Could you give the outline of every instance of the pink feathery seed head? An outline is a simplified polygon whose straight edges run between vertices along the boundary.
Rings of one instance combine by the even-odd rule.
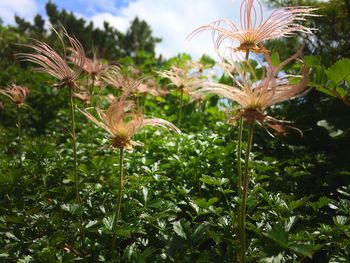
[[[262,6],[260,0],[243,0],[240,9],[240,25],[236,24],[232,21],[227,19],[220,19],[210,24],[202,26],[193,31],[187,38],[191,38],[202,31],[211,30],[215,48],[220,53],[221,46],[230,47],[235,51],[245,51],[262,52],[258,45],[266,40],[282,37],[289,37],[298,32],[310,34],[314,29],[303,26],[300,22],[304,20],[308,16],[316,16],[312,13],[318,9],[306,6],[284,7],[276,9],[265,19],[264,19]]]
[[[302,66],[301,75],[288,75],[285,73],[281,74],[280,70],[287,64],[294,60],[298,59],[301,55],[301,49],[298,52],[278,65],[273,66],[271,58],[268,52],[264,52],[265,59],[266,63],[261,63],[264,70],[263,77],[258,81],[253,66],[248,63],[251,73],[247,74],[243,69],[239,61],[232,63],[232,66],[226,64],[224,70],[230,70],[231,76],[235,76],[233,86],[224,84],[211,82],[206,83],[204,87],[197,90],[194,94],[215,94],[226,98],[239,104],[241,108],[239,112],[230,120],[234,121],[242,117],[248,122],[257,122],[263,125],[265,124],[272,128],[281,128],[280,123],[273,121],[263,112],[270,106],[299,97],[306,93],[309,71],[306,66]],[[265,49],[261,44],[260,48],[263,50]]]
[[[182,90],[186,93],[189,94],[193,91],[203,86],[203,80],[202,80],[196,76],[193,77],[189,76],[189,75],[186,69],[181,68],[173,66],[171,69],[163,71],[164,72],[158,72],[158,73],[161,77],[169,79],[172,85],[173,85],[178,89]]]
[[[93,53],[93,58],[91,59],[87,57],[84,57],[83,70],[86,73],[94,80],[98,80],[99,77],[106,67],[102,62],[102,60],[98,59],[95,53]],[[70,48],[71,54],[68,58],[71,62],[75,64],[79,63],[79,58],[80,54],[77,53],[75,49]]]
[[[140,131],[141,128],[145,126],[156,126],[171,129],[179,134],[181,132],[174,125],[167,121],[162,119],[147,119],[136,107],[135,103],[128,98],[138,85],[138,82],[134,82],[124,89],[121,95],[112,101],[106,111],[97,108],[98,118],[95,117],[86,110],[81,111],[84,115],[98,126],[102,128],[110,134],[112,147],[115,147],[130,150],[136,145],[141,145],[131,140],[133,135]]]
[[[70,37],[63,27],[64,35],[68,40],[70,46],[69,49],[75,54],[75,58],[74,65],[72,68],[68,65],[68,59],[66,55],[66,48],[64,44],[63,44],[63,40],[55,29],[52,29],[55,31],[63,45],[64,53],[63,56],[59,54],[51,47],[47,44],[41,41],[34,40],[34,44],[23,45],[32,49],[35,53],[21,53],[17,55],[22,61],[26,61],[31,62],[39,66],[36,70],[40,72],[46,73],[50,75],[59,80],[56,86],[58,87],[62,87],[66,86],[70,88],[74,88],[75,82],[79,76],[83,69],[85,58],[85,53],[80,43],[77,39]]]
[[[28,88],[27,87],[18,85],[14,83],[13,83],[9,85],[8,86],[5,90],[0,90],[0,93],[6,96],[15,104],[19,107],[23,106],[25,102],[26,98],[29,94],[30,92]]]
[[[119,89],[126,92],[121,93],[124,95],[127,94],[128,97],[131,94],[136,93],[143,80],[142,78],[134,79],[136,78],[131,77],[127,74],[122,72],[119,66],[114,65],[110,65],[106,69],[101,76],[102,81],[103,81],[106,86],[111,86],[114,88]]]

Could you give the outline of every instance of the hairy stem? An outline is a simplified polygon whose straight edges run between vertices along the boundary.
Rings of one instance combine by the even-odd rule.
[[[184,91],[182,87],[181,89],[180,102],[180,106],[178,116],[178,120],[177,127],[180,128],[181,123],[182,119],[183,109],[183,99]]]
[[[238,257],[241,262],[245,262],[245,250],[246,252],[245,243],[245,226],[244,221],[242,217],[242,212],[244,204],[243,203],[242,190],[244,191],[242,188],[242,181],[244,181],[242,173],[241,156],[242,148],[241,150],[242,143],[243,125],[244,123],[243,118],[242,116],[239,120],[238,140],[237,143],[237,168],[238,170],[237,191],[240,202],[239,214],[238,223],[238,234],[240,242]],[[242,78],[246,80],[247,72],[247,68],[249,57],[249,52],[250,54],[249,48],[246,52],[245,61],[244,61]],[[249,153],[248,156],[249,158]]]
[[[255,123],[250,123],[249,127],[248,136],[247,149],[246,147],[245,158],[244,171],[243,178],[242,201],[240,209],[239,222],[240,249],[241,249],[240,254],[239,252],[240,258],[240,263],[246,263],[246,212],[246,208],[248,193],[250,177],[249,174],[249,158],[251,150],[253,138],[254,124]]]
[[[238,175],[237,186],[238,196],[240,200],[242,197],[242,176],[241,157],[241,150],[242,152],[241,146],[242,142],[243,124],[243,118],[240,118],[239,121],[239,126],[237,144],[237,163]]]
[[[73,145],[73,163],[74,161],[73,167],[74,179],[75,187],[75,191],[76,201],[79,205],[80,204],[79,185],[79,181],[77,169],[77,152],[76,141],[75,114],[75,106],[74,101],[73,92],[72,88],[69,88],[70,101],[70,105],[71,125],[71,133]]]
[[[22,137],[21,120],[21,109],[19,105],[17,108],[17,119],[18,135],[18,146],[19,156],[21,167],[22,165]]]
[[[120,210],[122,198],[123,191],[124,177],[123,179],[124,173],[124,168],[123,164],[124,156],[124,148],[120,148],[119,165],[119,179],[118,192],[116,208],[114,216],[113,224],[112,229],[113,234],[112,239],[111,254],[112,252],[112,260],[116,259],[115,258],[116,250],[116,240],[117,238],[115,232],[119,220],[120,214]]]
[[[92,81],[92,82],[90,86],[89,92],[90,94],[89,93],[90,97],[90,102],[91,106],[93,106],[94,92],[95,80],[95,76],[93,76],[91,77]]]

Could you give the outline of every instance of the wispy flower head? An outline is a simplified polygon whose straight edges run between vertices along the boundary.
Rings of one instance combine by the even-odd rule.
[[[99,77],[106,67],[107,66],[103,64],[101,59],[98,59],[95,53],[93,53],[93,57],[92,59],[85,57],[84,56],[83,71],[86,73],[94,80],[98,80]],[[72,49],[70,49],[71,53],[72,54],[68,57],[71,62],[75,64],[78,64],[80,59],[80,55],[76,50]]]
[[[313,29],[301,25],[300,21],[304,21],[306,16],[313,16],[312,12],[317,9],[306,6],[284,7],[276,9],[269,15],[267,19],[264,20],[262,6],[260,0],[243,0],[240,9],[240,23],[239,25],[228,19],[220,19],[210,24],[202,26],[193,31],[189,36],[190,38],[202,31],[212,30],[214,43],[217,50],[219,50],[222,44],[227,40],[231,42],[230,47],[232,47],[234,51],[245,51],[250,50],[254,52],[259,52],[263,51],[259,48],[258,44],[266,40],[282,37],[288,37],[298,32],[311,33]]]
[[[19,58],[24,61],[28,61],[38,65],[37,71],[46,73],[54,77],[59,80],[57,87],[62,87],[66,86],[70,88],[74,88],[74,84],[76,80],[79,76],[83,69],[84,64],[85,60],[85,54],[82,46],[78,40],[69,36],[67,32],[64,29],[64,34],[68,40],[71,49],[75,55],[75,62],[72,68],[67,64],[68,60],[64,43],[62,38],[58,35],[62,43],[64,51],[63,57],[55,51],[52,47],[42,41],[34,40],[35,44],[24,45],[34,50],[35,54],[27,53],[23,53],[17,54]]]
[[[271,106],[287,100],[290,100],[303,95],[307,87],[308,75],[308,70],[304,65],[301,76],[294,75],[280,74],[282,67],[300,56],[301,50],[294,55],[276,66],[273,66],[270,55],[264,51],[266,62],[263,66],[265,70],[265,76],[259,81],[254,73],[254,69],[250,66],[251,75],[245,72],[242,65],[237,62],[232,62],[231,68],[227,65],[223,68],[226,70],[230,69],[229,74],[233,71],[238,73],[238,77],[234,78],[234,86],[218,83],[208,82],[205,87],[197,90],[194,94],[208,94],[210,93],[219,95],[239,104],[241,108],[238,113],[232,118],[235,120],[242,117],[248,122],[258,121],[261,125],[266,124],[275,130],[283,128],[277,120],[265,115],[264,110]]]
[[[11,99],[11,101],[19,107],[23,106],[23,105],[25,102],[26,98],[29,94],[30,92],[28,88],[24,86],[20,86],[13,83],[12,84],[8,86],[5,90],[0,90],[0,93],[6,96]]]
[[[111,86],[118,89],[125,90],[130,89],[130,86],[139,82],[134,83],[134,79],[122,73],[121,69],[119,66],[115,65],[111,65],[107,67],[106,71],[102,74],[101,78],[103,82],[107,85]],[[136,88],[134,88],[132,92],[136,90]]]
[[[91,105],[91,95],[89,91],[90,90],[85,89],[81,87],[79,87],[79,89],[77,91],[73,92],[73,96],[78,99],[82,101],[84,104],[88,106]]]
[[[137,92],[142,95],[149,94],[153,96],[163,96],[167,94],[168,92],[167,90],[159,88],[157,83],[155,79],[148,77],[146,77],[142,82],[139,87],[138,86]]]
[[[161,77],[166,78],[170,80],[172,85],[188,94],[191,94],[191,92],[203,86],[203,81],[197,77],[193,77],[189,76],[188,72],[186,69],[178,67],[173,66],[168,70],[162,72],[158,72]]]
[[[134,102],[128,99],[129,95],[134,91],[138,84],[134,82],[134,85],[130,85],[126,90],[124,90],[120,97],[112,101],[106,112],[97,107],[98,118],[96,118],[86,110],[81,112],[89,119],[109,133],[111,137],[113,147],[132,149],[132,145],[139,145],[132,140],[133,135],[145,126],[157,126],[173,130],[178,133],[181,131],[173,124],[165,120],[156,118],[150,119],[145,118],[142,113],[137,110]]]

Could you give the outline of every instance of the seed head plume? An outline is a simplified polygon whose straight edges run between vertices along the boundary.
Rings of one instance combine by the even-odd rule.
[[[301,76],[283,74],[279,74],[283,66],[296,59],[302,54],[300,49],[296,54],[276,66],[273,66],[271,58],[268,52],[264,52],[266,63],[263,64],[264,68],[264,77],[260,80],[257,79],[251,65],[252,76],[248,76],[242,69],[240,62],[232,62],[231,68],[227,63],[223,69],[228,70],[230,75],[233,72],[238,73],[238,77],[233,75],[235,84],[232,86],[220,83],[206,82],[205,87],[197,90],[194,94],[215,94],[228,99],[240,105],[240,111],[230,120],[233,121],[242,117],[248,122],[252,122],[256,121],[262,125],[266,125],[273,128],[277,131],[282,129],[281,122],[269,116],[264,113],[265,109],[273,105],[296,98],[305,94],[307,85],[309,71],[307,67],[303,66]],[[265,50],[264,46],[260,46],[261,50]],[[295,83],[296,79],[300,81]]]
[[[32,49],[34,52],[34,54],[30,53],[21,53],[17,55],[22,61],[26,61],[31,62],[39,66],[36,70],[40,72],[46,73],[50,75],[59,80],[56,86],[61,88],[66,86],[70,88],[74,88],[75,82],[79,76],[83,69],[84,64],[85,60],[85,54],[82,46],[78,40],[74,38],[69,36],[65,29],[63,28],[64,35],[67,39],[69,43],[70,49],[75,55],[75,62],[72,68],[68,65],[68,58],[66,52],[66,48],[62,39],[56,30],[53,29],[57,34],[63,46],[63,54],[62,56],[58,53],[51,47],[47,44],[43,42],[38,40],[34,40],[34,44],[24,45],[25,46]]]
[[[112,147],[115,147],[123,149],[132,149],[136,145],[140,145],[132,140],[133,135],[140,131],[145,126],[156,126],[173,130],[177,133],[181,131],[173,124],[165,120],[156,118],[154,119],[146,119],[141,112],[137,110],[134,102],[127,98],[137,89],[139,82],[135,81],[124,89],[120,97],[113,100],[107,110],[105,111],[99,108],[95,109],[97,110],[98,118],[96,118],[86,110],[81,111],[86,117],[110,134],[112,143]]]
[[[0,94],[2,94],[6,96],[15,104],[19,107],[23,106],[25,102],[26,98],[29,94],[30,92],[28,88],[27,87],[18,85],[14,83],[13,83],[9,85],[8,86],[5,90],[0,90]]]
[[[174,66],[167,70],[162,72],[158,72],[158,73],[161,77],[166,78],[170,80],[172,85],[173,85],[178,89],[183,91],[187,94],[191,94],[191,92],[203,86],[203,81],[200,79],[196,77],[192,77],[188,75],[188,71],[184,68]]]
[[[217,51],[220,55],[220,48],[223,44],[225,49],[229,47],[236,51],[245,51],[249,50],[255,52],[263,52],[259,47],[259,44],[266,40],[282,37],[289,37],[298,32],[309,34],[314,30],[299,23],[309,16],[316,16],[312,13],[318,9],[307,6],[284,7],[276,9],[265,19],[264,19],[262,7],[260,0],[243,0],[240,9],[240,24],[237,24],[228,19],[220,19],[209,24],[200,27],[193,31],[188,37],[189,39],[203,31],[211,30],[214,44]]]
[[[91,59],[87,57],[84,57],[83,70],[86,73],[94,80],[98,80],[101,73],[105,70],[106,66],[102,63],[102,60],[98,59],[95,53],[93,53],[93,58]],[[68,58],[71,62],[78,66],[79,66],[80,60],[80,54],[74,49],[70,48],[71,54]]]

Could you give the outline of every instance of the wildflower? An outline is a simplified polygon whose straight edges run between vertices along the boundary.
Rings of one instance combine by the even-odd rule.
[[[140,85],[137,90],[138,93],[142,95],[143,94],[149,94],[153,96],[163,96],[167,94],[168,92],[167,90],[159,88],[156,81],[152,78],[145,78]]]
[[[120,67],[116,65],[110,65],[107,69],[102,75],[102,81],[106,84],[118,89],[124,90],[128,88],[129,86],[133,86],[131,84],[133,81],[133,79],[127,76],[122,74]]]
[[[75,58],[74,67],[71,69],[67,63],[67,58],[65,46],[63,44],[64,52],[63,56],[61,56],[52,48],[47,44],[38,40],[34,40],[36,44],[24,45],[32,49],[37,53],[33,54],[27,53],[21,53],[17,56],[24,61],[28,61],[38,65],[37,71],[46,73],[54,77],[60,81],[56,86],[60,88],[66,86],[73,89],[75,86],[75,82],[79,76],[83,69],[84,64],[85,60],[85,54],[83,48],[78,40],[69,36],[67,32],[64,29],[64,34],[68,40],[70,46],[70,50],[75,54]],[[62,43],[64,41],[59,37]]]
[[[95,52],[93,55],[93,59],[88,58],[84,56],[83,71],[86,73],[90,76],[93,81],[98,80],[98,79],[100,75],[106,67],[102,62],[103,61],[97,58]],[[70,48],[71,54],[72,55],[68,57],[69,60],[75,64],[79,64],[80,54],[75,50]]]
[[[240,9],[240,25],[235,24],[234,22],[227,19],[220,19],[208,25],[201,26],[192,32],[189,36],[190,38],[202,31],[208,30],[212,30],[213,34],[213,39],[216,49],[219,50],[221,45],[227,40],[231,40],[236,47],[232,47],[234,51],[246,51],[250,50],[254,52],[262,52],[258,45],[266,40],[282,37],[288,37],[297,32],[308,33],[312,33],[312,29],[297,23],[305,19],[306,16],[313,16],[312,12],[318,9],[307,6],[285,7],[276,9],[271,13],[267,19],[263,18],[262,6],[260,0],[243,0]],[[239,43],[238,47],[236,46],[237,40]]]
[[[24,86],[20,86],[13,83],[12,84],[8,86],[5,90],[0,90],[0,93],[10,98],[13,103],[20,107],[24,104],[26,98],[29,94],[30,93],[28,88]]]
[[[235,116],[230,121],[234,121],[242,117],[249,123],[256,121],[262,125],[266,125],[280,133],[285,133],[283,122],[268,116],[264,113],[265,109],[278,103],[298,97],[304,94],[307,86],[308,76],[308,70],[304,65],[303,69],[302,76],[279,74],[280,69],[291,61],[297,59],[300,55],[301,51],[298,52],[277,66],[273,66],[268,52],[264,52],[266,61],[265,70],[265,76],[259,81],[254,81],[250,80],[251,76],[247,76],[237,61],[235,67],[230,70],[229,75],[234,70],[239,73],[239,78],[234,78],[235,82],[235,86],[218,83],[208,82],[205,87],[197,90],[194,94],[205,94],[212,93],[226,98],[239,104],[241,108]],[[294,84],[291,83],[290,79],[301,79],[301,80]],[[252,77],[256,79],[253,72]],[[261,46],[262,51],[266,50]],[[227,64],[225,68],[227,70]]]
[[[159,75],[164,78],[168,78],[174,86],[183,92],[187,94],[191,94],[191,92],[203,86],[203,82],[201,79],[194,77],[189,76],[186,69],[181,68],[173,66],[170,70],[162,71],[164,72],[159,72]]]
[[[77,92],[75,92],[73,93],[73,97],[74,97],[80,100],[86,105],[91,105],[91,95],[89,91],[85,89],[81,89]]]
[[[157,118],[151,119],[145,118],[142,113],[136,110],[135,103],[127,98],[137,87],[139,83],[135,82],[125,90],[124,90],[120,97],[114,100],[105,112],[97,107],[97,112],[99,117],[98,119],[85,110],[86,111],[81,111],[84,115],[98,126],[102,128],[110,134],[112,142],[112,147],[116,147],[122,149],[132,149],[134,145],[139,145],[139,143],[132,141],[132,136],[145,126],[158,126],[170,129],[180,134],[180,130],[173,124],[165,120]]]

